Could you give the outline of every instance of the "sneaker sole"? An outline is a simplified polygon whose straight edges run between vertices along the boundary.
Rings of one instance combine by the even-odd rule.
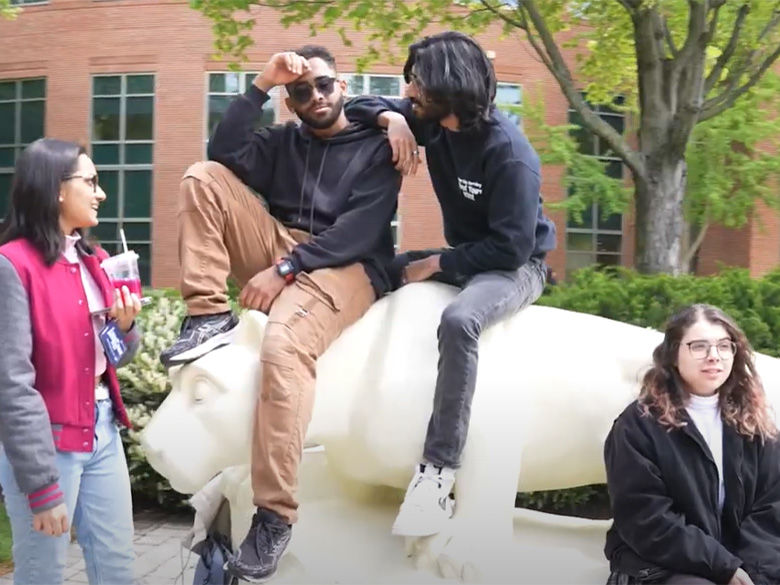
[[[398,527],[394,525],[391,530],[391,534],[394,536],[407,537],[421,537],[432,536],[442,531],[444,527],[434,530],[417,530],[405,529]]]
[[[256,578],[248,576],[238,576],[234,573],[229,573],[234,577],[240,581],[259,584],[268,582],[276,576],[276,573],[266,577],[260,578]]]
[[[165,360],[164,366],[168,367],[188,363],[193,361],[222,346],[229,344],[233,339],[237,327],[233,327],[232,329],[226,332],[218,334],[210,338],[203,343],[193,348],[172,356]]]
[[[255,583],[265,583],[277,576],[278,570],[275,571],[270,575],[262,577],[254,577],[250,575],[243,574],[239,574],[239,571],[230,565],[230,561],[226,561],[223,567],[230,575],[231,577],[240,581]]]
[[[451,518],[451,516],[443,521],[441,525],[435,528],[430,527],[426,529],[422,527],[405,527],[403,524],[395,521],[391,529],[391,534],[395,536],[410,537],[422,537],[431,536],[437,534],[443,530],[446,524]]]

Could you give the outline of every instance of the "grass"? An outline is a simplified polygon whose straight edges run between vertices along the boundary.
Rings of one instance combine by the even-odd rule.
[[[8,517],[7,517],[4,506],[0,503],[0,575],[1,575],[12,570],[11,559],[11,547],[12,543],[11,534],[11,529]]]

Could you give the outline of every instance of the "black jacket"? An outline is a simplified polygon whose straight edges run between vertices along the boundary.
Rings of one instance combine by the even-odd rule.
[[[349,118],[365,124],[375,124],[379,113],[390,110],[403,114],[418,143],[426,148],[426,160],[431,180],[442,211],[445,239],[453,249],[443,252],[439,261],[444,273],[467,276],[491,270],[515,270],[534,257],[541,258],[556,246],[556,227],[543,213],[540,191],[540,162],[536,153],[516,124],[494,108],[488,121],[481,130],[472,132],[454,132],[446,129],[437,122],[420,120],[413,114],[410,101],[368,96],[359,96],[346,103],[345,112]]]
[[[268,203],[270,214],[286,226],[307,231],[314,236],[310,241],[297,245],[290,256],[297,272],[362,262],[378,296],[387,291],[390,285],[386,270],[394,255],[394,246],[390,224],[395,213],[401,181],[400,174],[393,167],[390,148],[385,136],[374,128],[352,125],[329,139],[319,139],[294,122],[255,129],[268,95],[252,85],[245,95],[239,96],[231,103],[211,138],[208,148],[208,157],[226,166],[246,184],[262,195]]]
[[[638,403],[634,401],[616,420],[605,444],[605,461],[614,522],[607,535],[605,551],[612,570],[634,575],[660,568],[676,573],[697,575],[718,583],[727,583],[740,565],[757,584],[780,583],[780,452],[777,441],[762,442],[739,434],[725,422],[723,432],[723,455],[725,499],[722,515],[718,511],[719,482],[716,465],[704,440],[686,413],[687,426],[670,431],[651,416],[642,416]]]

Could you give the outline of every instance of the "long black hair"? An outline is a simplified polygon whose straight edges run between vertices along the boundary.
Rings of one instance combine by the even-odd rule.
[[[469,36],[455,31],[449,31],[425,38],[409,47],[409,53],[404,68],[404,76],[407,83],[411,81],[412,73],[421,86],[420,90],[426,98],[445,107],[458,118],[460,129],[464,131],[479,130],[489,119],[496,92],[496,79],[492,64],[479,44]]]
[[[27,146],[17,160],[11,190],[10,206],[4,222],[5,228],[0,238],[0,245],[18,238],[26,238],[40,251],[48,265],[52,265],[59,257],[64,248],[64,238],[59,221],[60,210],[59,199],[61,184],[66,177],[75,171],[79,156],[86,153],[85,149],[76,143],[48,138],[41,138]],[[77,245],[87,253],[92,252],[82,238]]]

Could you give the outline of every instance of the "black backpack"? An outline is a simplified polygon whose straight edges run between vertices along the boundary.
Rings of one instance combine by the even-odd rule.
[[[232,550],[229,537],[217,532],[209,532],[205,541],[199,545],[195,552],[201,556],[195,569],[193,585],[236,585],[238,580],[227,571],[225,565]]]
[[[191,549],[201,557],[196,566],[192,585],[237,585],[238,579],[230,574],[224,566],[232,552],[229,503],[225,498],[220,506],[215,518],[208,530],[206,539]]]

